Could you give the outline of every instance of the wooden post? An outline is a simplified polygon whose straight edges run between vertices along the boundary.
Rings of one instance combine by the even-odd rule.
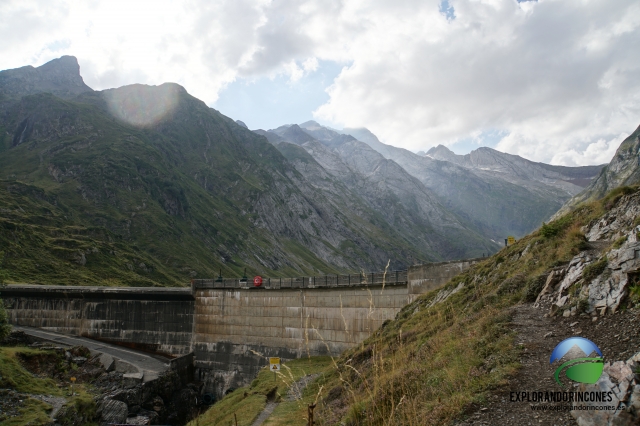
[[[316,406],[316,404],[312,404],[308,405],[308,426],[313,426],[315,425],[313,412]]]
[[[235,426],[238,426],[236,413],[234,413]]]

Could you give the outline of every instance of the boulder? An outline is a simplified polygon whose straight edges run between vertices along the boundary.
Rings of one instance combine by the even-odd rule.
[[[123,374],[123,378],[124,386],[126,389],[130,389],[135,387],[141,383],[142,383],[143,378],[144,374],[142,373],[136,372],[138,373],[129,373]]]
[[[101,419],[101,424],[107,425],[112,424],[121,424],[125,422],[127,418],[128,414],[128,408],[125,402],[109,399],[105,399],[98,405],[98,413]]]

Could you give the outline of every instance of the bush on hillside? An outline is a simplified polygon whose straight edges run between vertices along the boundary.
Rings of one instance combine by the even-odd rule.
[[[540,233],[543,237],[547,238],[551,238],[557,236],[563,232],[571,222],[571,216],[567,215],[559,219],[549,223],[548,224],[544,223],[540,229]]]
[[[639,188],[636,186],[631,187],[629,186],[624,186],[613,189],[601,200],[602,204],[607,211],[611,210],[617,203],[620,198],[624,196],[635,192]]]

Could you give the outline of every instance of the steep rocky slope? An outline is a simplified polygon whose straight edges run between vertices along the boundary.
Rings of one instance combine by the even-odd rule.
[[[498,245],[473,230],[464,222],[443,207],[435,195],[419,181],[410,175],[394,161],[388,160],[365,144],[347,135],[339,135],[328,129],[323,130],[332,139],[320,141],[297,125],[290,125],[267,132],[268,136],[306,178],[312,184],[325,187],[327,182],[332,181],[331,186],[342,188],[339,195],[335,190],[329,188],[329,193],[333,194],[336,204],[357,204],[367,209],[384,221],[387,229],[402,240],[410,241],[442,259],[451,259],[469,257],[478,257],[496,250]],[[294,150],[297,145],[303,150]]]

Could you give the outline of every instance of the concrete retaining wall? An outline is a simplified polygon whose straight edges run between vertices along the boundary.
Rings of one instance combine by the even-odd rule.
[[[429,263],[410,267],[408,271],[408,304],[420,295],[431,291],[441,287],[454,277],[464,271],[477,262],[484,260],[484,258],[466,259],[465,260],[436,263]]]
[[[70,287],[56,286],[8,286],[1,291],[11,324],[41,328],[72,335],[82,336],[121,344],[141,349],[173,355],[187,354],[191,351],[192,339],[194,301],[190,289]]]
[[[364,340],[386,320],[394,318],[397,312],[407,303],[407,285],[381,287],[334,289],[329,288],[284,290],[250,289],[232,291],[219,289],[196,289],[194,344],[197,372],[201,380],[206,382],[207,391],[220,396],[224,390],[244,385],[256,375],[259,369],[268,363],[268,357],[276,356],[285,359],[291,359],[306,355],[336,355]]]

